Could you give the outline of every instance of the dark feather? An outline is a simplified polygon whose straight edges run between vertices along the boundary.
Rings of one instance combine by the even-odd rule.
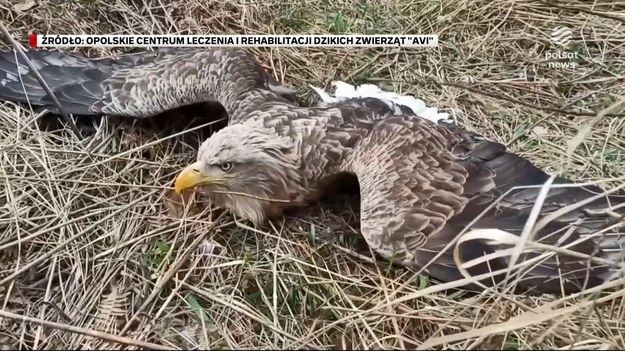
[[[482,140],[460,163],[469,171],[464,187],[464,195],[470,200],[461,212],[450,219],[441,231],[430,237],[424,248],[428,253],[418,256],[419,264],[425,264],[438,253],[464,229],[470,225],[469,229],[498,229],[517,235],[522,233],[543,184],[549,179],[548,175],[527,160],[506,151],[503,145]],[[621,245],[625,244],[625,233],[621,228],[614,229],[596,238],[583,240],[583,236],[598,231],[615,223],[615,219],[606,214],[595,216],[588,216],[587,210],[604,211],[614,206],[625,204],[625,194],[604,196],[576,210],[560,216],[536,233],[532,241],[560,247],[576,241],[580,243],[569,249],[588,255],[614,261],[619,259]],[[555,293],[577,291],[603,283],[613,272],[614,267],[598,263],[591,264],[586,260],[565,254],[556,254],[525,273],[524,278],[516,281],[518,290]],[[541,209],[539,220],[559,209],[605,192],[601,188],[594,186],[575,187],[550,189]],[[466,262],[485,254],[512,247],[507,245],[491,246],[480,240],[467,241],[461,246],[462,260]],[[450,280],[449,265],[455,266],[451,250],[429,268],[431,274],[439,279]],[[485,263],[468,270],[473,276],[506,268],[509,263],[508,256]],[[539,256],[539,253],[529,253],[521,256],[517,263]],[[570,180],[558,177],[553,184],[574,184]],[[539,186],[534,188],[512,189],[525,186]],[[495,281],[503,279],[505,274],[500,274]],[[625,213],[625,208],[621,207],[618,212]],[[452,275],[459,278],[459,271]],[[508,192],[507,196],[499,198]]]
[[[220,71],[210,67],[211,63],[216,64],[222,69],[219,56],[213,57],[216,51],[206,50],[204,60],[198,60],[194,56],[203,52],[191,49],[164,49],[153,53],[145,52],[123,55],[118,59],[90,59],[82,55],[49,51],[32,51],[25,53],[67,112],[80,115],[98,115],[106,113],[123,116],[138,117],[153,116],[168,110],[191,104],[216,100],[209,92],[198,95],[195,91],[204,87],[218,86]],[[48,108],[51,112],[58,113],[56,105],[41,87],[31,70],[21,58],[17,60],[14,52],[5,51],[0,53],[0,99],[30,104],[34,106]],[[242,76],[258,75],[254,84],[271,91],[287,101],[299,104],[292,88],[278,82],[261,68],[255,60],[251,70],[244,66],[234,66],[246,72],[241,72]],[[201,78],[198,71],[203,69],[214,72],[211,83],[200,81],[189,85],[185,75]],[[240,55],[237,50],[223,50],[221,56]],[[241,92],[246,91],[250,86],[241,85]],[[160,92],[156,91],[156,86],[165,88]],[[175,93],[182,88],[183,94]]]

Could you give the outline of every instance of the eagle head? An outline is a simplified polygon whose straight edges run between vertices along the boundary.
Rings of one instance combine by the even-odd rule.
[[[250,123],[240,123],[223,128],[202,143],[198,151],[197,161],[181,171],[175,182],[175,192],[180,193],[186,189],[197,188],[203,193],[207,193],[212,202],[233,212],[237,215],[258,224],[271,217],[279,215],[288,204],[292,196],[297,193],[299,181],[298,168],[299,163],[294,150],[293,142],[290,138],[279,135],[274,129],[265,127],[261,124],[250,121]]]

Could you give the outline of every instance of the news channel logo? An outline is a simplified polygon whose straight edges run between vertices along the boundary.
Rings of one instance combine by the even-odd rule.
[[[573,34],[569,27],[563,26],[557,26],[551,31],[550,36],[551,41],[555,44],[560,47],[566,47],[571,41]]]
[[[555,26],[548,34],[549,39],[557,48],[545,52],[545,60],[549,69],[564,70],[573,70],[577,68],[579,64],[578,61],[578,53],[574,50],[569,50],[568,48],[572,41],[573,33],[571,29],[565,26]]]

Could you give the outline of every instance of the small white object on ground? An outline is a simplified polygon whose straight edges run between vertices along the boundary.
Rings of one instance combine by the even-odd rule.
[[[202,254],[207,256],[215,254],[218,254],[220,249],[220,245],[217,243],[211,240],[204,240],[200,245],[200,250]]]

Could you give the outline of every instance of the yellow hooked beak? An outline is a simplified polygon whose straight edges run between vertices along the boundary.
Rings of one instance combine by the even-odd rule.
[[[179,194],[183,191],[190,188],[203,184],[207,184],[211,183],[215,181],[213,178],[202,176],[200,172],[201,166],[201,162],[195,162],[184,169],[180,172],[175,181],[174,188],[175,192]]]

